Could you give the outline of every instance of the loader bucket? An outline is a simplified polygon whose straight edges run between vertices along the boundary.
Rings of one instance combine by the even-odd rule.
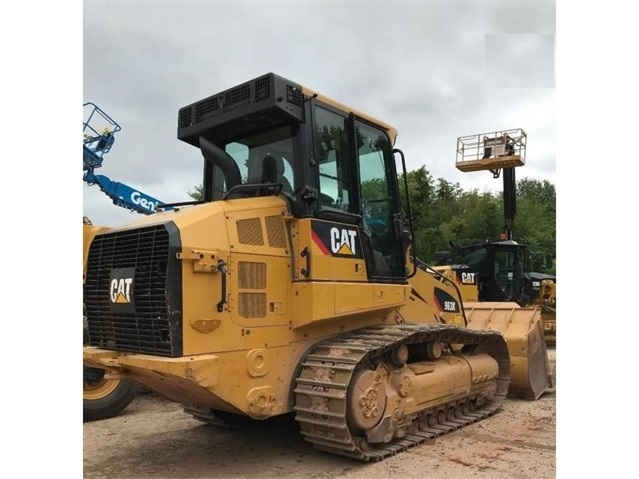
[[[469,328],[479,330],[495,330],[501,332],[508,346],[511,364],[511,379],[508,395],[533,400],[538,398],[547,388],[554,387],[549,364],[541,317],[541,309],[535,306],[521,307],[516,303],[504,302],[469,302],[464,304]]]

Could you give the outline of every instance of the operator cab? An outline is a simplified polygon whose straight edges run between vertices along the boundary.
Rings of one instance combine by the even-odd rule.
[[[393,150],[396,131],[393,127],[276,75],[269,74],[182,108],[178,118],[178,138],[200,148],[205,158],[203,189],[205,201],[280,195],[286,199],[291,214],[297,218],[312,218],[356,227],[359,232],[370,277],[380,281],[401,282],[406,281],[405,252],[406,242],[401,219],[401,210]]]
[[[528,246],[511,240],[479,243],[455,248],[452,253],[452,267],[455,270],[463,267],[477,274],[478,294],[479,301],[513,301],[527,304],[527,297],[533,293],[529,290],[531,286],[530,269],[530,256]]]

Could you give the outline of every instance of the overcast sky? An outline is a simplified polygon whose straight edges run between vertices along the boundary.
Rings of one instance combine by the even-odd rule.
[[[202,157],[198,149],[177,140],[177,113],[181,107],[271,71],[392,124],[399,132],[396,146],[405,152],[409,171],[425,166],[434,177],[460,183],[464,189],[500,191],[503,185],[488,172],[462,173],[455,169],[456,137],[504,129],[521,128],[528,134],[527,165],[517,170],[517,180],[526,177],[555,182],[555,2],[404,2],[400,3],[204,2],[97,2],[84,2],[83,72],[84,76],[83,102],[94,102],[123,127],[101,169],[96,172],[136,188],[165,202],[188,201],[187,192],[201,183]],[[84,213],[96,224],[117,225],[136,218],[137,214],[118,207],[96,186],[83,185]]]

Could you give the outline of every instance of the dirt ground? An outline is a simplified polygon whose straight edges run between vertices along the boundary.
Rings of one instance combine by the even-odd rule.
[[[507,399],[502,410],[492,417],[429,441],[377,463],[366,463],[336,456],[316,450],[302,438],[293,419],[280,421],[273,424],[258,423],[247,429],[230,431],[202,424],[183,412],[181,406],[152,394],[141,394],[119,417],[84,424],[84,478],[250,478],[257,477],[300,478],[331,478],[409,477],[495,479],[554,479],[556,475],[556,390],[549,390],[536,401]],[[552,369],[555,363],[555,349],[550,349],[549,354]]]

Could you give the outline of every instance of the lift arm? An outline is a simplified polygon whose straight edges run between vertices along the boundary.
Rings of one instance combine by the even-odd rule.
[[[101,191],[111,198],[115,205],[143,214],[151,214],[157,212],[158,207],[163,205],[164,203],[125,184],[113,181],[109,178],[103,175],[95,175],[91,170],[84,174],[84,181],[90,185],[98,185]]]

